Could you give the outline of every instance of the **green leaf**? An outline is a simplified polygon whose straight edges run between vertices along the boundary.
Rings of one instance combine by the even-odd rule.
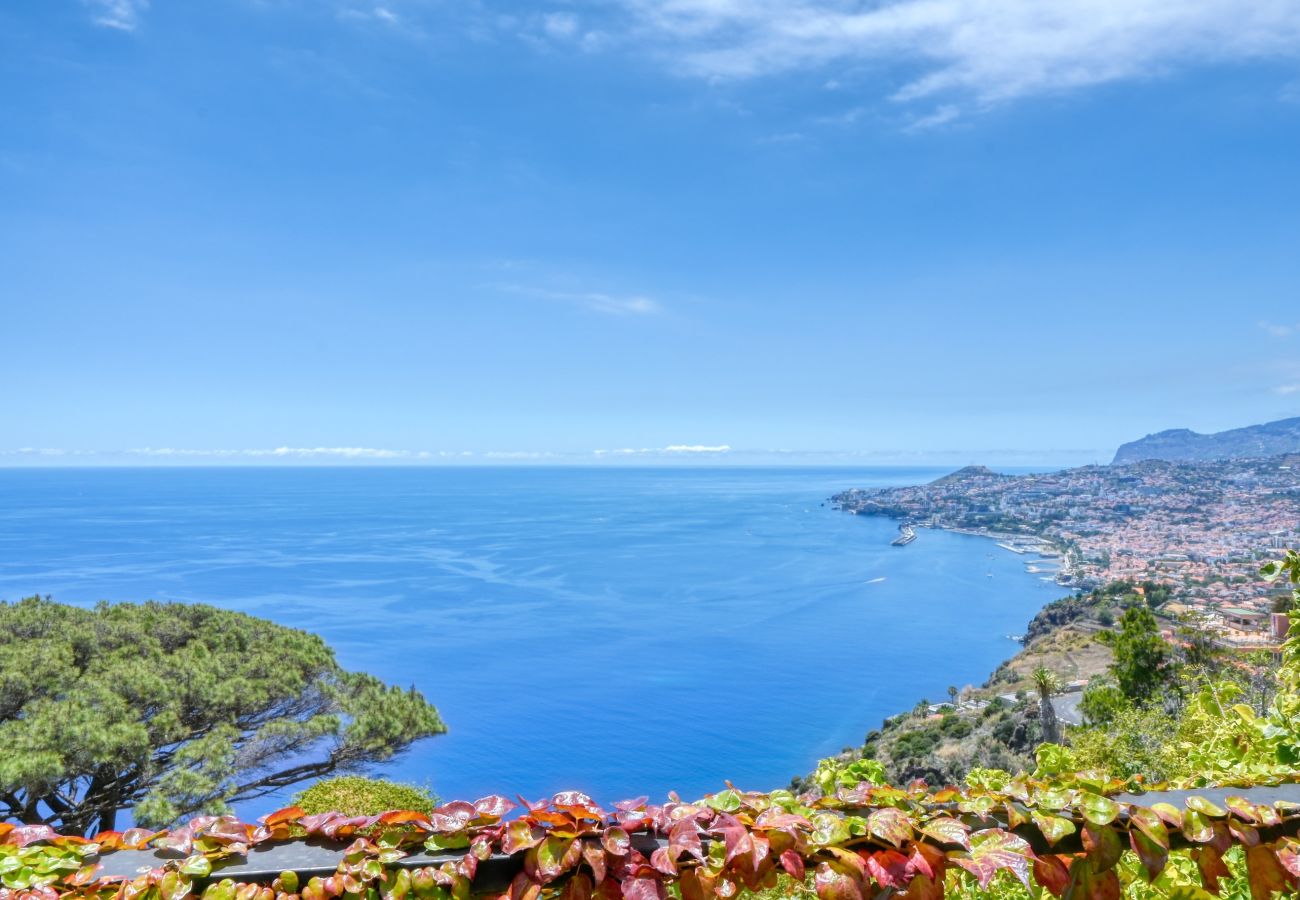
[[[1085,819],[1093,825],[1102,826],[1108,825],[1116,819],[1120,812],[1120,805],[1109,798],[1090,792],[1081,792],[1078,799],[1080,811]]]
[[[742,802],[739,793],[732,788],[706,797],[703,801],[704,805],[721,812],[733,812],[741,808]]]
[[[1190,810],[1193,810],[1207,817],[1214,818],[1220,818],[1227,815],[1227,811],[1201,796],[1194,796],[1187,798],[1185,806]]]
[[[813,844],[821,846],[836,845],[846,842],[851,837],[848,825],[843,817],[830,813],[819,813],[812,818],[813,829],[810,839]]]
[[[967,849],[971,847],[969,836],[970,828],[960,821],[950,817],[937,817],[922,824],[919,829],[922,833],[940,843],[957,844]]]
[[[1205,843],[1213,839],[1214,833],[1213,826],[1205,816],[1197,810],[1189,809],[1184,816],[1182,830],[1183,835],[1190,841],[1198,843]]]
[[[211,873],[212,867],[210,860],[206,856],[200,855],[194,855],[184,860],[180,867],[180,872],[186,875],[199,878],[205,878]]]
[[[1169,848],[1169,838],[1167,829],[1164,823],[1155,811],[1140,807],[1132,807],[1129,811],[1130,822],[1134,825],[1153,843],[1165,849]]]
[[[1031,819],[1049,845],[1053,846],[1062,839],[1076,832],[1077,828],[1073,822],[1062,817],[1049,815],[1033,810],[1031,814]]]

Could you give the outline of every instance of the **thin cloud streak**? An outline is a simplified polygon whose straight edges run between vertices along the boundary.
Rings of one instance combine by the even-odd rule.
[[[1262,321],[1258,325],[1273,337],[1282,338],[1290,337],[1300,331],[1300,323],[1296,324],[1285,324]]]
[[[641,295],[617,295],[601,292],[580,292],[560,291],[513,284],[493,284],[486,287],[507,293],[570,304],[598,313],[623,316],[648,316],[663,312],[663,307],[654,299]]]
[[[116,451],[27,447],[0,450],[0,467],[19,465],[65,465],[90,466],[141,465],[412,465],[416,466],[526,464],[551,465],[591,465],[699,463],[750,465],[963,465],[973,462],[1010,465],[1076,464],[1108,458],[1111,451],[1096,449],[1054,449],[1030,451],[1006,449],[870,450],[742,449],[726,444],[671,444],[660,447],[601,449],[586,451],[514,450],[416,450],[363,447],[293,447],[226,449],[147,447]]]
[[[896,101],[915,102],[948,95],[970,98],[977,106],[1129,79],[1154,77],[1186,66],[1293,57],[1300,48],[1300,3],[1289,0],[1243,4],[1234,0],[922,0],[887,0],[878,3],[820,0],[619,0],[634,34],[681,73],[713,79],[743,79],[839,64],[890,62],[921,66],[921,72],[891,94]],[[940,107],[935,116],[953,118]]]
[[[149,0],[85,0],[89,5],[98,11],[92,20],[99,26],[128,32],[136,30],[140,22],[140,18],[150,5]]]

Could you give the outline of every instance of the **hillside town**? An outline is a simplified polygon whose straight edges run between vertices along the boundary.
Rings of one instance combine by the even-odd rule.
[[[850,490],[831,498],[841,509],[855,514],[888,516],[914,527],[943,528],[991,537],[1006,549],[1026,556],[1026,567],[1071,588],[1087,589],[1115,581],[1154,582],[1175,589],[1164,614],[1191,616],[1217,631],[1225,642],[1244,647],[1273,645],[1286,625],[1272,616],[1277,590],[1260,577],[1259,567],[1277,551],[1300,541],[1300,454],[1258,459],[1186,462],[1147,460],[1127,465],[1089,466],[1046,474],[1004,475],[975,465],[925,485],[874,490]]]

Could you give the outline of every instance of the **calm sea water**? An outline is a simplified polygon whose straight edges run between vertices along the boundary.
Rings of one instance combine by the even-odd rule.
[[[908,548],[889,547],[896,523],[840,514],[821,502],[847,487],[913,483],[935,477],[940,470],[912,469],[232,468],[228,469],[0,470],[0,599],[42,593],[72,603],[152,599],[208,602],[323,634],[344,664],[402,685],[414,684],[439,707],[450,729],[381,769],[388,776],[428,785],[448,800],[496,792],[537,796],[575,787],[605,802],[645,794],[660,800],[670,789],[692,798],[723,787],[724,778],[753,790],[779,787],[921,698],[943,699],[948,685],[978,683],[1017,647],[1007,638],[1062,589],[1024,572],[1022,560],[981,538],[926,531]],[[252,816],[278,805],[271,800],[240,811]]]

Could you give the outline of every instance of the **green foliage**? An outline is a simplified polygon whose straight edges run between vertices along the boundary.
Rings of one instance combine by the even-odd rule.
[[[1094,679],[1085,690],[1080,701],[1079,709],[1088,725],[1106,725],[1122,712],[1133,705],[1114,682],[1104,679]]]
[[[1056,743],[1043,743],[1036,748],[1035,755],[1037,765],[1034,776],[1041,778],[1051,778],[1056,777],[1079,770],[1081,767],[1074,753],[1070,749]]]
[[[861,759],[845,764],[832,759],[823,759],[814,774],[813,779],[824,795],[834,795],[840,787],[852,788],[860,784],[882,785],[886,782],[884,768],[879,762],[871,759]]]
[[[1121,618],[1119,632],[1103,632],[1102,637],[1111,647],[1115,657],[1111,670],[1119,688],[1128,699],[1144,703],[1161,695],[1176,673],[1171,649],[1161,636],[1154,616],[1149,607],[1143,605],[1129,607]]]
[[[1090,728],[1072,729],[1068,735],[1077,768],[1103,771],[1124,777],[1142,775],[1152,782],[1166,781],[1182,773],[1186,766],[1179,759],[1174,747],[1176,724],[1172,717],[1159,710],[1140,708],[1125,700],[1109,710],[1104,728]]]
[[[358,776],[339,776],[319,781],[294,796],[293,803],[309,814],[336,812],[351,816],[368,816],[396,810],[408,810],[429,813],[438,805],[438,798],[428,791],[412,785]]]
[[[0,603],[0,776],[0,817],[55,824],[68,833],[112,828],[117,810],[133,805],[137,822],[163,824],[197,812],[222,812],[233,802],[388,757],[416,740],[445,730],[436,710],[417,693],[387,686],[371,676],[343,671],[321,638],[239,613],[198,605],[150,603],[73,607],[34,597],[17,603]]]

